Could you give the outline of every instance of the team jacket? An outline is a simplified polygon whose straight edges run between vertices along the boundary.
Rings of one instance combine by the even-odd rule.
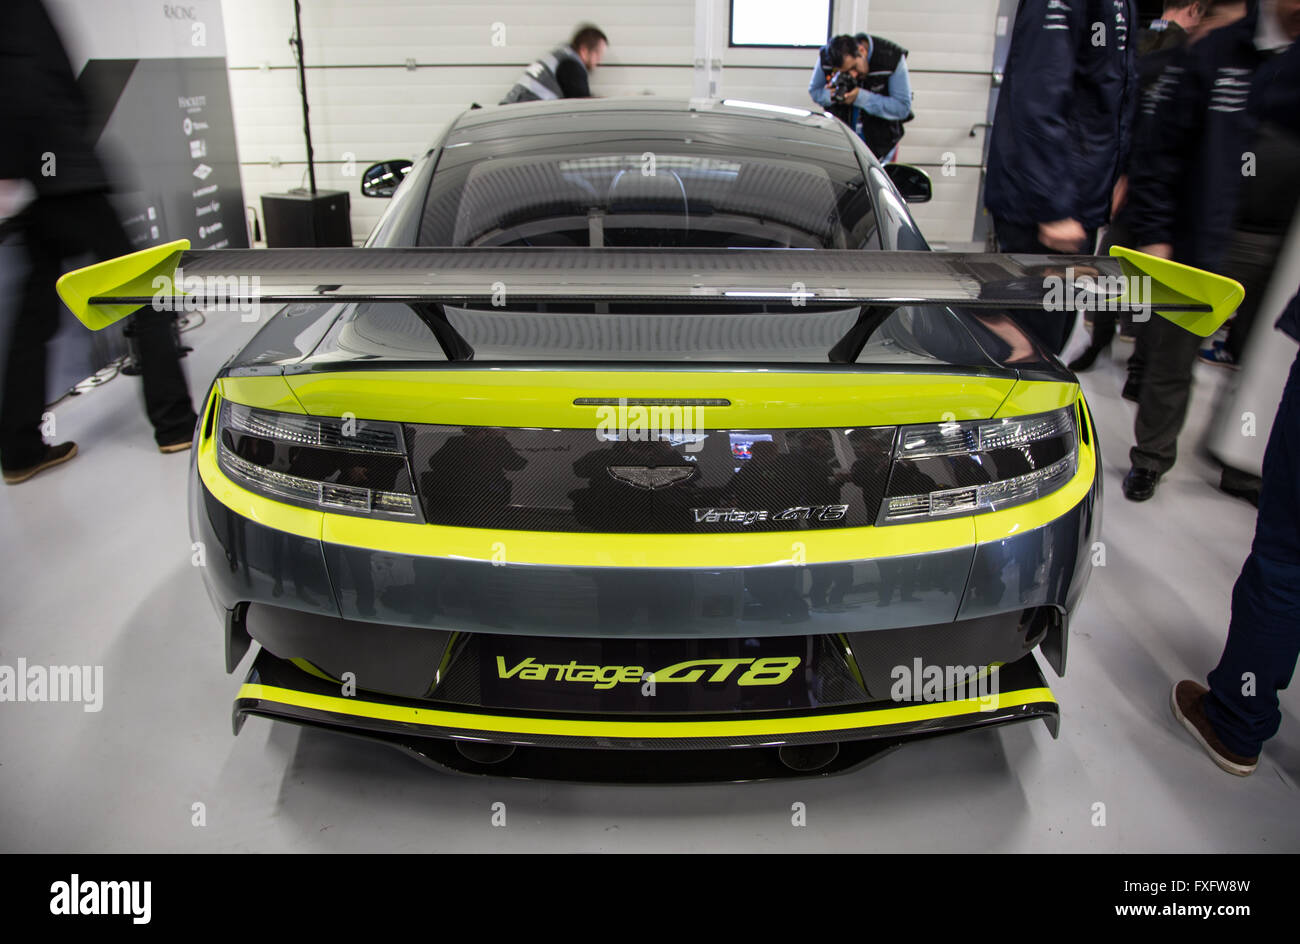
[[[1254,9],[1244,19],[1214,31],[1194,45],[1183,48],[1144,96],[1138,136],[1131,165],[1128,202],[1122,215],[1136,245],[1171,243],[1176,261],[1215,271],[1231,236],[1243,175],[1251,171],[1251,149],[1259,119],[1246,108],[1253,84],[1265,84],[1282,67],[1284,58],[1259,51],[1254,42],[1256,15]]]
[[[581,65],[581,60],[573,49],[566,46],[558,47],[529,65],[500,103],[505,104],[528,101],[545,100],[552,100],[565,97],[561,84],[557,75],[561,63],[567,60],[576,61]]]
[[[1073,217],[1090,230],[1108,221],[1112,189],[1130,150],[1131,96],[1136,94],[1135,48],[1136,24],[1133,0],[1023,0],[1019,7],[993,125],[985,190],[985,206],[997,217],[1029,225]]]

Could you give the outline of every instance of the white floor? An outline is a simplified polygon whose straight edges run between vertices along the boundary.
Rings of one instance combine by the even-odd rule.
[[[709,787],[592,787],[481,780],[436,772],[381,746],[255,719],[232,738],[228,710],[239,679],[223,674],[220,629],[192,563],[185,511],[188,454],[161,456],[155,451],[134,378],[120,378],[57,407],[57,438],[77,440],[82,452],[73,462],[22,485],[0,490],[0,663],[103,665],[104,709],[89,714],[76,704],[0,703],[0,851],[253,850],[1096,851],[1300,851],[1300,690],[1284,693],[1282,733],[1268,745],[1257,774],[1243,781],[1219,772],[1169,716],[1168,689],[1176,678],[1205,675],[1221,651],[1232,587],[1252,535],[1254,510],[1215,491],[1216,474],[1189,447],[1152,502],[1133,506],[1120,495],[1134,408],[1117,396],[1122,375],[1116,359],[1084,377],[1104,447],[1106,566],[1098,570],[1072,627],[1068,676],[1051,682],[1062,707],[1062,736],[1054,742],[1040,723],[913,744],[856,773],[824,780]],[[187,337],[199,349],[186,361],[196,398],[249,328],[216,315]],[[1199,437],[1220,372],[1202,366],[1186,445]],[[806,828],[791,825],[794,803],[806,804]],[[491,825],[496,802],[506,803],[506,827]],[[199,802],[207,825],[192,825]]]

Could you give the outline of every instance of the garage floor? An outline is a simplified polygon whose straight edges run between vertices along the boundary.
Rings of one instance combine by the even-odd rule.
[[[1202,365],[1183,459],[1152,502],[1132,506],[1120,494],[1134,407],[1118,397],[1125,346],[1117,344],[1116,359],[1084,376],[1105,449],[1105,558],[1071,627],[1069,676],[1051,682],[1062,707],[1062,737],[1054,742],[1041,723],[963,734],[908,746],[854,773],[818,781],[675,788],[593,787],[482,780],[433,771],[386,747],[252,718],[237,739],[230,735],[230,702],[239,680],[222,672],[221,633],[192,560],[185,511],[188,453],[164,457],[155,451],[135,378],[121,377],[57,407],[57,439],[76,439],[82,452],[73,462],[20,486],[1,489],[0,663],[103,665],[103,711],[88,714],[77,704],[0,703],[0,851],[654,850],[663,851],[1300,851],[1300,690],[1284,693],[1284,724],[1253,777],[1241,780],[1219,772],[1169,716],[1168,690],[1176,678],[1204,675],[1217,659],[1225,632],[1231,588],[1253,534],[1254,510],[1214,490],[1216,472],[1192,454],[1223,372]],[[252,327],[215,314],[186,338],[198,348],[186,361],[196,397]],[[494,803],[505,803],[505,828],[492,826]],[[806,808],[806,828],[791,825],[795,803]],[[206,825],[192,824],[200,803]]]

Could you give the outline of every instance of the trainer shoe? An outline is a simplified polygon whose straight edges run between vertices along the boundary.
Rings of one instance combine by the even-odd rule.
[[[66,462],[77,454],[77,445],[70,441],[52,446],[46,444],[44,454],[38,462],[31,466],[19,469],[4,469],[3,477],[6,484],[17,484],[27,480],[44,470]]]
[[[1198,359],[1202,362],[1217,366],[1235,370],[1240,368],[1234,356],[1229,352],[1221,341],[1216,341],[1208,348],[1198,350]]]
[[[1242,777],[1249,776],[1257,768],[1259,756],[1249,757],[1236,754],[1227,749],[1214,731],[1204,711],[1204,698],[1208,691],[1206,687],[1192,680],[1184,680],[1175,684],[1171,691],[1171,708],[1174,715],[1192,735],[1218,767],[1227,772]]]

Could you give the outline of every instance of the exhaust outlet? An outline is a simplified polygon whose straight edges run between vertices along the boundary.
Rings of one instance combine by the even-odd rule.
[[[784,766],[793,771],[803,773],[814,772],[827,766],[836,759],[840,750],[840,743],[833,742],[822,744],[798,745],[787,745],[779,748],[778,755],[779,759]]]
[[[508,759],[514,754],[516,749],[515,745],[456,740],[455,746],[458,753],[466,759],[475,763],[486,765],[493,765],[503,762]]]

